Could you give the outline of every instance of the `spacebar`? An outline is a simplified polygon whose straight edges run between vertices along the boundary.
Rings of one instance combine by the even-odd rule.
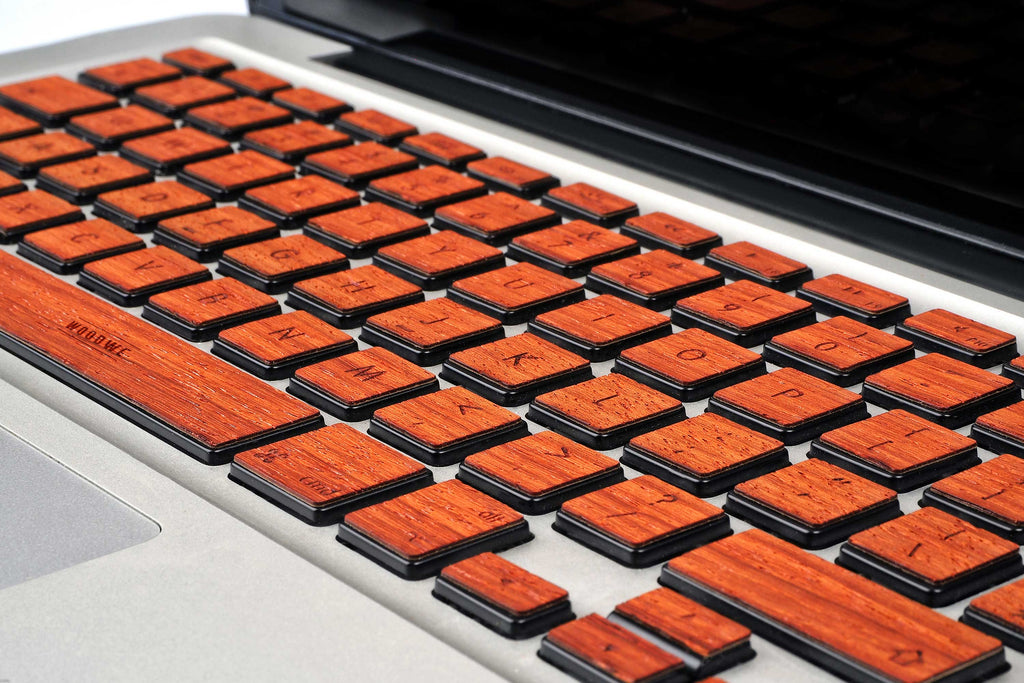
[[[262,381],[161,330],[5,252],[0,252],[0,346],[55,376],[109,408],[207,464],[224,464],[237,452],[320,426],[324,421],[317,410]]]

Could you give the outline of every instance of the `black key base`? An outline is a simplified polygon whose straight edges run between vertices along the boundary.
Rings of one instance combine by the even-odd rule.
[[[585,292],[582,288],[517,309],[507,309],[488,301],[454,288],[449,288],[447,295],[450,299],[491,316],[508,325],[523,324],[543,313],[585,300],[586,296]]]
[[[542,394],[576,384],[594,378],[593,372],[589,366],[512,389],[489,380],[485,377],[469,369],[455,363],[450,359],[443,364],[439,377],[454,384],[461,385],[488,400],[502,406],[516,406],[525,404]]]
[[[553,643],[545,636],[542,640],[537,654],[540,658],[564,672],[576,680],[585,683],[621,683],[622,679],[606,672]],[[659,675],[645,679],[643,683],[678,683],[689,680],[683,668],[679,667],[665,672]]]
[[[699,497],[704,498],[715,496],[730,490],[739,483],[777,470],[790,465],[788,453],[784,448],[756,459],[743,465],[728,469],[717,475],[703,476],[685,470],[673,464],[652,455],[627,443],[620,459],[621,463],[643,473],[656,476],[664,481]]]
[[[211,350],[212,354],[227,361],[248,372],[262,379],[269,380],[277,380],[291,377],[301,367],[349,353],[357,350],[356,340],[298,356],[283,363],[267,364],[217,338],[214,342]]]
[[[1018,356],[1016,341],[985,352],[972,352],[959,345],[947,341],[906,325],[902,322],[895,324],[895,335],[913,342],[918,350],[925,352],[936,352],[980,368],[987,368],[1010,361]]]
[[[639,254],[640,250],[639,245],[629,247],[582,261],[569,264],[564,263],[533,252],[523,248],[514,242],[510,242],[507,249],[507,256],[513,260],[529,262],[546,270],[557,273],[569,278],[577,278],[587,275],[592,267],[604,263]]]
[[[374,346],[380,346],[393,352],[403,358],[421,366],[432,366],[443,362],[454,352],[504,338],[504,329],[500,328],[484,331],[427,349],[413,344],[404,339],[368,325],[364,325],[359,339],[369,345]]]
[[[243,266],[237,265],[225,259],[221,259],[217,266],[216,272],[227,277],[232,277],[260,291],[271,294],[285,293],[295,282],[315,277],[349,269],[351,264],[346,260],[339,263],[328,263],[293,272],[286,275],[270,278],[264,276]]]
[[[207,263],[217,260],[227,249],[277,237],[281,234],[276,226],[264,231],[254,233],[206,246],[200,246],[182,239],[176,235],[161,229],[159,225],[154,229],[152,240],[155,245],[166,246],[198,262]]]
[[[252,199],[247,195],[242,195],[238,201],[238,207],[244,209],[276,224],[283,230],[291,230],[300,228],[311,218],[353,207],[358,206],[360,201],[358,196],[345,200],[322,206],[295,214],[285,213]]]
[[[948,412],[939,411],[917,403],[869,384],[865,383],[861,392],[865,401],[888,410],[900,408],[950,429],[955,429],[965,426],[985,414],[1012,404],[1020,400],[1020,389],[1013,385],[1004,388],[980,400],[974,401]]]
[[[1024,526],[994,516],[986,512],[956,499],[950,498],[930,487],[924,491],[918,505],[922,507],[930,506],[949,513],[978,527],[984,529],[1018,544],[1024,543]]]
[[[693,402],[707,398],[719,389],[766,374],[765,362],[761,359],[732,371],[718,375],[704,381],[690,385],[683,385],[621,356],[616,359],[611,371],[621,374],[685,402]]]
[[[285,391],[343,421],[352,422],[369,419],[377,409],[409,399],[435,392],[440,388],[436,378],[421,385],[390,393],[383,397],[354,405],[344,403],[337,398],[299,377],[292,376]]]
[[[486,186],[450,195],[437,200],[433,200],[425,203],[412,203],[390,194],[379,191],[372,186],[368,186],[363,197],[367,203],[378,201],[421,218],[432,216],[435,210],[444,205],[457,203],[487,194]]]
[[[742,280],[749,280],[781,292],[789,292],[796,289],[802,284],[813,279],[813,271],[808,268],[801,270],[780,278],[770,278],[755,272],[741,268],[730,262],[717,257],[714,253],[709,253],[705,258],[705,265],[719,271],[728,278],[735,281]]]
[[[23,241],[18,243],[17,254],[53,272],[61,274],[70,274],[79,272],[88,262],[141,249],[145,247],[144,243],[139,243],[90,255],[87,259],[69,262],[58,259],[27,242]]]
[[[440,216],[435,217],[432,224],[435,230],[451,230],[493,246],[502,246],[508,244],[515,236],[561,224],[561,219],[557,214],[547,217],[524,223],[498,233],[484,233]]]
[[[207,281],[212,279],[212,274],[208,271],[204,270],[193,275],[170,282],[163,283],[157,287],[151,288],[141,292],[127,293],[108,284],[87,271],[81,272],[78,279],[78,284],[84,288],[97,294],[110,301],[121,306],[130,307],[142,305],[152,296],[161,292]]]
[[[427,225],[391,236],[356,245],[341,239],[312,225],[308,224],[303,227],[303,234],[321,243],[344,253],[352,259],[359,259],[372,256],[379,249],[385,246],[430,234],[430,229]]]
[[[443,576],[438,576],[432,595],[439,600],[449,605],[500,635],[515,640],[521,640],[545,633],[552,628],[575,618],[568,600],[556,603],[538,611],[524,616],[519,616],[500,610],[490,603],[470,593]]]
[[[712,396],[707,407],[707,411],[730,419],[781,441],[787,446],[802,443],[818,437],[825,432],[868,418],[867,406],[862,402],[851,404],[817,419],[810,420],[796,427],[784,427],[747,412]]]
[[[857,366],[848,371],[839,371],[809,358],[796,353],[769,340],[764,346],[763,355],[765,361],[783,367],[791,367],[813,376],[843,387],[848,387],[862,382],[869,376],[889,367],[911,360],[916,356],[912,347]]]
[[[586,280],[586,288],[600,294],[611,294],[658,312],[669,309],[680,299],[713,289],[725,284],[724,277],[717,277],[702,281],[683,287],[675,288],[667,292],[651,296],[641,294],[616,282],[590,272]]]
[[[499,430],[494,430],[479,436],[460,441],[454,446],[435,448],[411,438],[401,431],[375,418],[371,418],[368,429],[368,434],[406,454],[430,466],[441,467],[455,464],[472,454],[520,438],[530,435],[527,424],[521,420]]]
[[[548,493],[537,496],[533,496],[475,469],[463,462],[460,466],[456,478],[510,506],[518,512],[529,515],[545,514],[557,510],[565,501],[625,480],[621,467],[578,481]]]
[[[960,621],[969,626],[998,639],[1006,646],[1020,652],[1024,652],[1024,635],[1015,628],[996,618],[982,612],[968,605]]]
[[[280,304],[274,303],[255,310],[247,311],[209,324],[198,326],[186,322],[147,302],[144,306],[141,317],[155,323],[161,327],[189,341],[198,342],[213,340],[224,329],[256,320],[267,316],[279,314],[281,310]]]
[[[971,438],[975,439],[979,446],[997,454],[1008,453],[1024,459],[1024,443],[1007,435],[992,429],[982,424],[975,423],[971,430]]]
[[[637,206],[610,214],[597,214],[584,210],[573,204],[546,194],[541,198],[541,205],[556,211],[561,215],[571,220],[580,219],[601,227],[610,229],[621,225],[630,218],[639,216],[639,210]]]
[[[821,440],[817,438],[810,446],[808,457],[818,458],[900,493],[910,491],[952,475],[979,464],[981,460],[978,456],[976,447],[972,447],[938,461],[902,472],[894,472],[875,465]]]
[[[811,302],[817,312],[830,317],[845,316],[876,328],[880,329],[892,326],[911,315],[911,307],[909,302],[877,313],[869,313],[861,309],[846,305],[813,292],[800,288],[795,293],[796,297]]]
[[[610,450],[623,446],[636,436],[677,422],[686,418],[684,407],[681,405],[664,413],[647,418],[607,432],[598,432],[585,427],[534,401],[530,405],[527,414],[527,418],[564,435],[584,445],[597,450]]]
[[[747,348],[753,347],[765,343],[773,336],[816,323],[816,315],[813,309],[760,327],[744,331],[714,322],[703,317],[687,312],[675,307],[671,313],[672,322],[683,328],[695,327]]]
[[[413,268],[384,254],[376,253],[372,259],[372,263],[386,271],[418,286],[427,291],[434,291],[444,289],[457,280],[489,271],[505,266],[504,256],[500,254],[485,260],[439,274],[427,274]]]
[[[292,289],[288,293],[285,303],[293,308],[306,311],[334,326],[343,329],[351,329],[361,326],[367,318],[376,314],[415,303],[423,302],[425,298],[421,291],[401,298],[396,298],[352,311],[341,311],[317,298],[297,289]]]
[[[667,321],[657,327],[642,333],[631,336],[609,344],[596,345],[534,320],[529,322],[527,326],[527,331],[547,340],[588,360],[594,362],[606,361],[615,358],[622,350],[667,336],[672,333],[671,324]]]
[[[625,223],[618,231],[622,234],[637,240],[641,245],[650,249],[662,249],[687,258],[694,259],[706,256],[711,248],[723,245],[723,240],[720,236],[701,242],[694,243],[682,246],[678,244],[660,239],[642,230],[633,227]]]

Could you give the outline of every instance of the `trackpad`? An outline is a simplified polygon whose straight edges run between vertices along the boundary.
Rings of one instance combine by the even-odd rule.
[[[155,537],[161,531],[157,524],[44,454],[5,431],[0,430],[0,549],[0,589],[138,544]]]

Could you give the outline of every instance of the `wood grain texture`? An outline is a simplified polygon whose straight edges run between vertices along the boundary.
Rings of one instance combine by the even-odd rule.
[[[771,279],[777,279],[808,270],[808,266],[801,262],[794,260],[755,244],[743,241],[712,248],[710,254],[743,270]]]
[[[660,241],[669,243],[681,248],[691,248],[706,242],[710,242],[719,238],[717,233],[692,223],[662,212],[656,212],[630,218],[625,221],[625,225],[644,233]]]
[[[341,265],[347,261],[345,255],[304,235],[295,234],[263,241],[226,250],[223,255],[223,259],[267,278],[280,278],[300,273],[305,270],[328,265]]]
[[[173,164],[199,157],[211,156],[220,153],[231,153],[231,144],[217,137],[189,127],[185,127],[128,141],[121,147],[155,164]]]
[[[934,583],[949,581],[997,560],[1020,552],[1017,545],[933,507],[926,507],[851,536],[847,543],[903,570]]]
[[[357,182],[370,177],[374,177],[413,168],[417,165],[416,159],[411,155],[375,142],[365,142],[360,144],[310,155],[305,161],[310,170],[316,171],[320,169],[333,176],[337,176],[348,182]]]
[[[527,229],[532,224],[547,221],[555,215],[554,211],[504,192],[492,194],[441,207],[436,211],[435,216],[463,227],[475,233],[490,237]]]
[[[239,315],[261,311],[276,312],[280,310],[276,299],[232,278],[221,278],[160,293],[150,298],[148,304],[193,326],[201,326],[210,325]]]
[[[359,203],[359,193],[315,174],[247,190],[245,197],[263,206],[292,218],[340,209]]]
[[[709,283],[722,276],[719,272],[662,249],[657,249],[645,253],[598,265],[591,269],[591,274],[598,276],[619,284],[641,295],[650,296],[665,295],[674,291]]]
[[[939,462],[960,454],[976,446],[974,440],[903,410],[896,409],[825,433],[819,438],[824,442],[841,450],[847,454],[890,472],[897,474]]]
[[[1024,580],[1018,580],[971,600],[970,607],[988,616],[1004,623],[1018,631],[1024,631]]]
[[[456,480],[448,480],[390,500],[352,512],[345,516],[344,523],[407,559],[415,559],[441,552],[454,546],[474,540],[523,522],[522,515],[500,502]]]
[[[452,354],[448,362],[469,370],[486,378],[490,381],[511,389],[522,387],[540,381],[552,379],[588,366],[588,362],[581,357],[530,333],[523,333]]]
[[[865,379],[865,384],[904,397],[913,402],[939,410],[948,411],[991,395],[1013,384],[1012,380],[994,374],[940,354],[932,353],[884,370]]]
[[[7,173],[0,171],[0,196],[4,196],[18,192],[23,191],[25,187],[21,180]]]
[[[0,97],[8,100],[36,120],[43,120],[49,117],[65,120],[76,114],[116,107],[119,101],[113,96],[74,82],[60,76],[53,75],[0,86]]]
[[[210,448],[221,448],[317,417],[317,411],[307,405],[155,327],[6,253],[0,253],[0,277],[6,284],[0,291],[0,330],[83,377],[111,391],[151,415]]]
[[[911,348],[913,344],[909,341],[844,316],[837,316],[821,322],[775,336],[771,340],[773,344],[840,372],[849,372],[866,364],[880,361]]]
[[[423,206],[456,201],[469,193],[483,193],[484,189],[483,183],[440,166],[428,166],[422,168],[377,179],[370,182],[370,188],[383,194],[417,206]]]
[[[403,139],[401,147],[404,151],[421,154],[447,166],[458,165],[480,157],[484,154],[479,148],[438,132],[433,132],[409,136]]]
[[[563,276],[551,272],[529,263],[522,262],[459,280],[452,284],[451,288],[496,305],[508,311],[515,311],[583,289],[583,285]]]
[[[4,140],[43,132],[43,128],[39,124],[4,107],[0,107],[0,140]]]
[[[847,518],[882,506],[896,500],[895,492],[824,461],[816,459],[810,459],[738,484],[734,490],[744,496],[813,528],[820,528],[840,522]]]
[[[623,350],[620,357],[686,387],[709,381],[716,377],[760,364],[762,356],[697,328],[691,328],[674,334]]]
[[[748,332],[804,314],[812,308],[810,303],[747,280],[742,280],[680,300],[676,305],[678,309],[741,332]]]
[[[823,417],[833,412],[857,403],[863,403],[863,398],[857,394],[791,368],[783,368],[768,374],[719,390],[714,394],[715,398],[725,402],[737,408],[785,428],[792,428]]]
[[[584,382],[538,396],[534,402],[557,412],[573,421],[598,432],[607,432],[678,409],[681,402],[622,375],[611,373]]]
[[[1009,361],[1009,365],[1019,370],[1024,371],[1024,355],[1022,355]]]
[[[286,109],[254,97],[245,96],[234,100],[195,107],[187,112],[185,120],[211,130],[222,131],[228,135],[234,135],[255,128],[286,123],[291,121],[291,114]]]
[[[0,158],[12,165],[28,169],[34,169],[68,160],[94,155],[96,151],[94,146],[78,138],[63,132],[52,132],[12,139],[0,143]]]
[[[424,466],[346,424],[339,423],[311,432],[237,454],[233,460],[253,473],[311,505],[317,507],[328,505],[396,483],[422,473],[426,470]]]
[[[186,187],[175,181],[158,181],[101,194],[96,203],[129,216],[138,221],[149,221],[181,214],[186,212],[214,208],[214,201],[204,194]]]
[[[1017,526],[1024,525],[1024,460],[1011,455],[1004,454],[964,471],[941,480],[932,485],[931,491],[953,500],[962,502],[972,508]]]
[[[493,553],[487,552],[447,566],[441,571],[441,576],[505,612],[518,616],[525,616],[568,600],[568,591],[544,579]]]
[[[219,340],[268,365],[279,365],[319,351],[351,344],[353,340],[351,336],[304,311],[297,311],[281,315],[265,318],[221,331],[218,336]]]
[[[174,130],[174,121],[165,116],[137,104],[130,104],[124,107],[71,117],[70,124],[80,130],[91,134],[96,137],[117,141],[125,140],[132,137],[136,137]]]
[[[378,254],[425,275],[438,276],[472,267],[504,256],[501,250],[450,230],[449,229],[383,247],[378,250]]]
[[[420,231],[427,226],[426,222],[417,217],[379,202],[371,203],[314,217],[309,220],[309,225],[355,248],[364,247],[380,241],[400,238],[404,234]]]
[[[951,343],[971,353],[983,353],[1016,343],[1016,336],[944,309],[934,309],[906,318],[903,322],[904,326],[943,341]]]
[[[161,288],[179,281],[186,281],[207,271],[206,267],[164,246],[155,246],[144,249],[117,255],[91,262],[84,267],[83,271],[112,287],[127,294],[141,293],[154,288]]]
[[[249,132],[243,138],[244,142],[251,143],[276,152],[278,156],[304,155],[350,144],[351,138],[347,135],[315,122],[307,120],[296,123]]]
[[[426,349],[502,327],[500,321],[461,305],[447,298],[441,297],[375,315],[367,319],[366,325],[399,337],[419,347]]]
[[[618,254],[627,252],[635,248],[637,243],[634,239],[581,220],[575,220],[564,224],[518,236],[513,239],[512,243],[527,251],[555,261],[566,266],[578,265],[592,260],[611,258]]]
[[[475,176],[499,182],[503,185],[510,186],[521,192],[527,191],[533,186],[551,181],[554,177],[549,173],[503,157],[492,157],[469,162],[466,168]]]
[[[995,431],[1008,438],[1019,442],[1024,443],[1024,401],[1006,407],[979,417],[975,423]]]
[[[291,87],[291,83],[281,78],[255,68],[243,68],[225,72],[220,75],[220,80],[234,88],[240,92],[262,98],[268,98],[272,92],[286,89]]]
[[[411,124],[373,109],[343,113],[339,119],[339,124],[344,122],[344,129],[353,130],[364,137],[368,137],[374,140],[390,140],[416,134],[418,129]]]
[[[670,322],[667,317],[611,295],[601,295],[593,298],[539,315],[535,319],[536,323],[561,332],[594,345],[607,345],[621,342],[629,338],[650,332],[659,328],[669,328]]]
[[[388,396],[431,384],[436,379],[433,374],[379,346],[366,349],[297,369],[295,376],[310,384],[348,406],[356,406],[372,401],[380,400]]]
[[[118,252],[132,248],[141,249],[146,245],[141,238],[103,219],[91,219],[35,232],[25,236],[24,242],[65,263],[70,263],[99,258],[110,252]]]
[[[749,640],[751,633],[749,629],[686,597],[668,588],[661,587],[616,605],[613,613],[656,633],[673,644],[684,648],[702,658],[707,658]]]
[[[376,308],[391,302],[398,301],[421,292],[420,288],[373,265],[366,265],[357,268],[300,281],[294,285],[293,290],[310,296],[340,312],[350,314],[372,307]]]
[[[84,217],[81,210],[67,202],[40,190],[28,190],[16,194],[0,197],[0,234],[5,238],[9,239],[55,223],[71,222]]]
[[[630,631],[596,614],[591,614],[556,627],[548,633],[547,639],[580,660],[600,670],[614,679],[623,683],[641,683],[656,676],[668,675],[677,670],[681,673],[684,667],[683,661]]]
[[[800,288],[847,306],[855,308],[869,314],[877,314],[894,309],[907,303],[907,298],[840,274],[833,274],[804,283]]]
[[[675,533],[709,523],[713,520],[724,518],[725,514],[721,509],[650,475],[643,475],[567,501],[561,506],[561,512],[580,520],[602,533],[633,547],[642,547]]]
[[[780,452],[783,448],[782,442],[745,427],[714,413],[704,413],[634,438],[630,441],[630,445],[673,465],[703,477],[715,476],[728,470]]]
[[[181,71],[177,67],[148,58],[139,58],[131,60],[96,67],[85,70],[84,74],[103,83],[116,90],[132,89],[139,86],[177,78],[181,75]]]
[[[104,155],[96,157],[78,160],[46,167],[40,171],[39,178],[48,180],[76,193],[94,193],[110,187],[125,183],[143,183],[152,179],[152,174],[146,169],[115,155]]]
[[[245,150],[236,153],[194,163],[184,166],[184,171],[193,177],[200,179],[225,192],[237,191],[258,184],[276,182],[291,178],[294,174],[294,167],[255,151]]]
[[[175,110],[194,107],[235,98],[235,92],[232,88],[201,76],[187,76],[180,79],[142,87],[135,89],[134,99],[158,104],[162,110],[168,109]]]
[[[231,61],[223,57],[192,47],[186,47],[164,53],[161,58],[166,62],[191,73],[207,73],[228,68],[233,68]]]
[[[256,215],[233,206],[230,205],[166,219],[159,222],[155,231],[170,234],[199,248],[211,248],[248,237],[277,236],[277,226],[272,222]]]
[[[870,670],[904,683],[924,683],[953,672],[1002,648],[1001,643],[916,602],[760,530],[749,530],[687,553],[668,562],[668,569],[722,595],[750,610],[755,610],[773,625],[789,628],[822,647],[854,660]]]
[[[464,466],[485,474],[489,477],[532,496],[539,497],[619,468],[617,461],[554,432],[544,431],[533,435],[502,444],[468,456],[464,461]]]
[[[570,185],[549,189],[547,196],[554,198],[584,212],[605,218],[614,216],[621,213],[634,210],[638,207],[634,202],[604,190],[585,183],[575,183]]]
[[[464,388],[456,386],[378,409],[373,413],[373,419],[400,431],[416,441],[434,448],[444,448],[466,440],[504,429],[522,421],[518,415],[500,407]]]
[[[340,112],[348,107],[346,102],[318,91],[303,87],[276,91],[271,100],[283,106],[289,106],[294,110],[298,110],[306,114],[316,116],[336,111]]]

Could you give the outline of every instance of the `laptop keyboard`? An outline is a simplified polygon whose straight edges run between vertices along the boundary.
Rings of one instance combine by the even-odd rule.
[[[1024,372],[1013,334],[969,318],[973,311],[917,310],[905,296],[744,240],[724,240],[714,231],[577,179],[558,177],[524,160],[486,155],[486,148],[335,97],[200,50],[186,49],[71,74],[0,85],[0,238],[13,249],[0,252],[0,345],[209,466],[208,477],[229,477],[284,515],[337,530],[337,553],[357,553],[406,580],[428,579],[436,598],[507,639],[529,639],[541,659],[583,681],[683,681],[758,672],[757,647],[782,647],[831,673],[856,680],[961,681],[986,679],[1007,669],[1004,647],[1020,648],[1024,629],[988,592],[1024,573],[1017,544],[1024,535],[1018,456],[1024,455],[1024,421],[1019,384]],[[531,545],[540,524],[554,528],[545,548],[578,543],[597,561],[656,571],[645,590],[620,596],[612,612],[575,617],[572,594],[503,551]],[[969,599],[964,625],[930,608]],[[926,507],[902,516],[897,491]],[[840,547],[835,563],[808,550]],[[996,589],[1015,601],[1024,582]]]

